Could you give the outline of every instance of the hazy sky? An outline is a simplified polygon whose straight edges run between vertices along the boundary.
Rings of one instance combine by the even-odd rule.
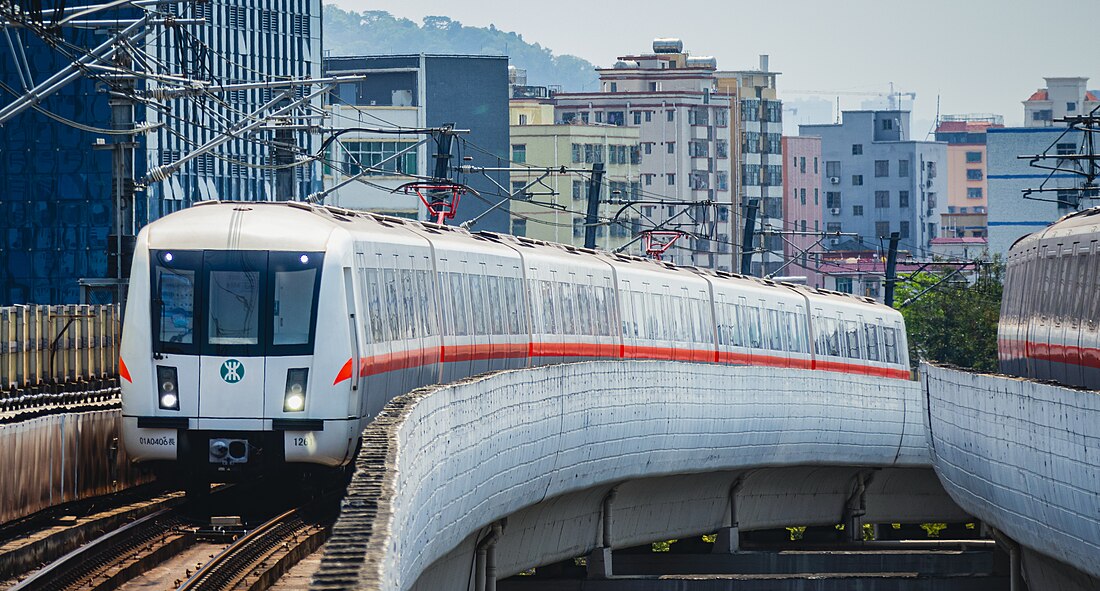
[[[727,1],[681,0],[674,2],[651,0],[522,2],[513,0],[336,0],[336,5],[349,10],[381,10],[419,22],[425,15],[444,15],[472,26],[494,26],[521,34],[529,42],[537,42],[557,53],[577,54],[599,66],[610,66],[617,56],[648,51],[653,37],[679,37],[691,54],[716,56],[720,69],[749,69],[757,67],[758,54],[770,54],[771,70],[782,72],[778,84],[783,100],[822,97],[834,102],[835,96],[794,94],[793,90],[887,92],[891,81],[897,90],[917,93],[913,119],[932,121],[939,94],[942,114],[990,112],[1003,115],[1008,126],[1022,123],[1022,101],[1043,84],[1043,76],[1083,76],[1092,78],[1089,88],[1100,88],[1100,51],[1090,19],[1100,0],[1048,0],[1038,3],[1020,0],[815,0]],[[841,95],[842,108],[856,108],[869,96]]]

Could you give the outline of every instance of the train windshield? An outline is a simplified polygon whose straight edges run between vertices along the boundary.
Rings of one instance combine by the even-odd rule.
[[[152,314],[155,347],[158,352],[225,356],[296,355],[312,354],[323,253],[247,251],[156,251],[153,259]]]

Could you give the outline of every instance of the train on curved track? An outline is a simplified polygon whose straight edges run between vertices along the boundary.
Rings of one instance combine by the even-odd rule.
[[[149,224],[137,235],[121,351],[124,444],[136,462],[158,463],[191,480],[210,482],[284,468],[339,467],[352,462],[361,431],[392,397],[426,384],[446,382],[492,370],[593,359],[654,359],[775,366],[910,379],[904,322],[898,312],[867,298],[526,239],[300,203],[204,202]]]
[[[1012,246],[1008,254],[998,334],[998,349],[1001,371],[1007,374],[1100,390],[1100,299],[1096,295],[1100,286],[1100,207],[1068,214],[1043,230],[1020,238]]]

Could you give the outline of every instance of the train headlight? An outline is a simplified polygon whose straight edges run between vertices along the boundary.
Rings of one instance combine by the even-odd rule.
[[[178,394],[177,368],[168,366],[157,366],[158,396],[159,408],[163,410],[180,410]]]
[[[283,408],[284,412],[300,412],[304,410],[305,406],[307,381],[308,375],[308,368],[296,368],[292,369],[288,369]]]

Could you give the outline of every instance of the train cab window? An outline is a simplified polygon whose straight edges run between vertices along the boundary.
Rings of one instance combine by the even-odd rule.
[[[160,251],[153,254],[154,265],[153,276],[154,280],[152,305],[154,332],[157,336],[156,350],[160,352],[173,353],[196,353],[195,346],[197,277],[201,264],[201,252],[180,252]]]
[[[207,310],[206,343],[211,346],[256,346],[260,344],[260,323],[264,277],[267,265],[267,252],[248,251],[218,252],[207,251],[204,256],[207,286]],[[240,351],[239,353],[259,354],[259,351]]]
[[[298,345],[308,343],[311,324],[313,293],[317,278],[317,269],[277,271],[274,274],[274,297],[272,339],[273,345]]]

